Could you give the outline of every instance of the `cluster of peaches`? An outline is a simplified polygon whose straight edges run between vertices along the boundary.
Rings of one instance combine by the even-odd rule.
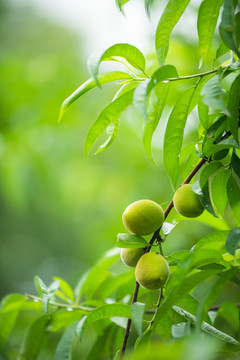
[[[146,252],[146,248],[121,248],[121,258],[124,264],[131,267],[135,267],[135,273],[136,281],[144,288],[150,290],[154,290],[162,288],[168,278],[169,272],[169,267],[165,258],[161,255],[155,252]],[[124,212],[122,217],[124,226],[131,233],[138,236],[144,236],[152,234],[159,229],[160,229],[164,221],[164,213],[162,207],[152,200],[138,200],[127,207]],[[192,189],[192,185],[186,184],[180,187],[175,193],[173,199],[174,206],[177,212],[186,217],[198,217],[204,210],[200,202],[199,197]]]

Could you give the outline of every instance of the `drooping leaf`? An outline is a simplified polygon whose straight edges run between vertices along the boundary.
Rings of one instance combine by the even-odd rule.
[[[77,100],[77,99],[90,90],[98,86],[96,82],[92,77],[85,82],[69,96],[69,97],[65,99],[61,106],[59,114],[58,122],[60,123],[60,122],[62,118],[69,106]],[[98,83],[101,85],[117,80],[132,79],[132,77],[128,74],[124,72],[118,71],[112,71],[114,72],[109,72],[103,73],[98,75]]]
[[[203,188],[209,179],[209,177],[213,174],[219,169],[224,166],[223,165],[221,162],[211,162],[211,163],[206,165],[202,171],[200,175],[199,184],[200,182],[200,187]]]
[[[230,176],[230,172],[227,169],[223,168],[218,171],[214,176],[211,182],[210,193],[211,198],[215,209],[218,214],[223,218],[224,218],[225,209],[227,204],[228,199],[227,194],[227,183]],[[218,195],[221,194],[221,196]]]
[[[235,217],[239,222],[240,220],[240,189],[237,184],[235,180],[231,175],[230,177],[227,184],[227,191],[229,203]]]
[[[231,138],[226,138],[228,139],[225,139],[216,144],[213,145],[209,150],[205,152],[205,155],[208,157],[214,154],[218,153],[223,150],[227,149],[231,149],[231,148],[235,149],[236,148],[240,148],[239,144],[238,143],[235,139]]]
[[[65,330],[78,320],[79,321],[84,315],[88,315],[91,310],[93,309],[85,307],[87,308],[85,310],[79,309],[78,310],[74,309],[70,310],[71,309],[70,305],[68,310],[60,310],[54,313],[47,328],[49,332],[57,332],[63,329],[65,329]]]
[[[238,270],[238,268],[232,268],[221,273],[221,276],[212,284],[200,300],[198,309],[197,314],[197,327],[200,327],[202,321],[205,314],[207,314],[208,310],[214,302],[219,294],[221,293],[225,286],[228,281],[235,275]]]
[[[232,230],[231,230],[228,235],[227,237],[225,247],[226,245],[226,250],[232,255],[234,256],[237,248],[238,248],[239,243],[240,239],[240,228],[236,228]]]
[[[209,110],[208,106],[205,104],[204,103],[200,97],[198,104],[198,111],[199,119],[203,127],[207,130],[209,127],[209,123],[210,119],[209,114],[208,115]]]
[[[131,313],[132,321],[135,327],[138,334],[138,336],[142,337],[143,331],[143,318],[145,311],[146,304],[138,302],[136,302],[131,305]]]
[[[119,304],[109,304],[100,307],[92,311],[88,316],[84,316],[78,323],[77,328],[77,335],[80,340],[82,338],[82,334],[86,326],[94,322],[102,319],[109,318],[117,316],[119,316],[127,318],[131,318],[131,308],[129,305]]]
[[[203,87],[201,92],[202,98],[203,103],[213,108],[222,112],[227,115],[229,115],[229,113],[224,102],[223,91],[221,86],[220,75],[221,74],[217,74],[208,81]]]
[[[204,209],[206,210],[215,217],[217,217],[217,215],[214,210],[211,200],[209,190],[209,182],[208,182],[203,186],[202,190],[202,194],[199,197],[200,202]]]
[[[110,124],[107,128],[106,131],[108,135],[108,137],[106,141],[102,144],[99,147],[95,153],[95,155],[102,151],[106,150],[112,143],[115,139],[117,135],[118,131],[119,123],[120,122],[118,118],[115,123]]]
[[[57,346],[55,354],[54,360],[72,360],[74,347],[75,343],[77,339],[76,332],[76,328],[78,324],[77,320],[76,322],[71,325],[64,333],[61,338]]]
[[[164,65],[157,69],[153,74],[151,78],[152,79],[147,79],[142,82],[136,89],[134,93],[134,96],[133,101],[136,108],[140,113],[140,114],[148,120],[152,119],[148,117],[147,108],[147,102],[148,96],[151,91],[155,86],[161,82],[166,81],[170,78],[174,78],[178,76],[176,68],[172,65]]]
[[[121,58],[125,59],[129,64],[140,71],[144,71],[145,67],[145,59],[142,53],[136,47],[131,45],[127,43],[118,43],[108,48],[107,50],[100,54],[99,53],[95,53],[90,56],[88,60],[88,65],[89,71],[94,80],[100,85],[98,82],[98,74],[100,63],[103,61],[120,61]]]
[[[200,283],[213,275],[218,271],[216,270],[202,270],[188,276],[185,276],[185,271],[183,275],[184,276],[178,277],[178,281],[172,289],[167,294],[164,299],[161,303],[156,313],[155,318],[153,325],[153,329],[155,329],[158,322],[159,321],[161,321],[161,317],[174,306],[176,302],[185,296],[189,291],[195,287]]]
[[[45,315],[39,318],[32,323],[28,329],[27,333],[22,345],[18,359],[19,360],[36,360],[46,340],[47,333],[46,332],[46,326],[48,322],[48,317]]]
[[[156,163],[153,157],[151,148],[153,135],[159,123],[167,98],[169,87],[169,83],[161,83],[153,89],[150,97],[150,101],[148,105],[148,110],[147,110],[149,121],[145,121],[143,137],[143,144],[146,152],[150,160]]]
[[[239,118],[239,103],[240,103],[239,99],[240,95],[240,75],[238,75],[234,80],[231,85],[229,92],[228,111],[229,109],[230,116],[228,116],[228,124],[231,132],[236,141],[238,142],[238,138]]]
[[[220,316],[224,318],[232,325],[236,332],[237,330],[238,332],[239,324],[239,310],[237,306],[233,303],[229,301],[224,301],[226,302],[223,302],[217,312],[217,316]]]
[[[202,322],[201,325],[201,330],[225,342],[227,342],[235,345],[239,345],[239,342],[235,339],[227,334],[220,331],[214,327],[205,322]],[[173,306],[174,310],[178,312],[180,314],[184,316],[188,319],[189,319],[196,325],[197,320],[195,316],[177,306]]]
[[[168,50],[169,45],[169,41],[170,35],[174,27],[177,23],[188,5],[190,0],[170,0],[165,8],[157,26],[155,37],[155,44],[158,61],[160,65],[164,65]]]
[[[208,54],[212,40],[213,35],[215,30],[218,18],[219,12],[223,2],[223,0],[204,0],[200,5],[198,13],[197,27],[198,31],[199,41],[199,48],[200,64],[200,68],[204,64],[208,56]]]
[[[127,106],[131,104],[133,96],[133,91],[135,90],[131,90],[116,99],[106,107],[100,114],[97,119],[91,127],[87,135],[84,147],[84,154],[86,159],[90,151],[95,142],[98,138],[106,129],[111,123],[115,125],[122,112]]]
[[[122,10],[123,5],[127,3],[128,2],[130,1],[128,0],[116,0],[116,3],[120,11],[123,12],[123,8]]]
[[[224,43],[240,57],[240,54],[236,44],[236,42],[234,34],[234,21],[235,7],[234,0],[224,0],[224,5],[222,13],[222,17],[221,22],[219,27],[220,33],[221,36]]]
[[[128,233],[119,233],[117,236],[117,247],[122,248],[143,248],[149,245],[147,241],[142,237]]]
[[[25,300],[24,296],[20,294],[10,294],[3,298],[1,303],[0,312],[0,349],[3,348],[11,332],[14,327],[16,321],[20,310]]]
[[[169,117],[166,129],[164,138],[163,153],[163,157],[164,163],[174,189],[176,186],[179,174],[179,157],[181,150],[183,139],[184,130],[186,123],[192,98],[196,87],[192,87],[187,89],[177,101]]]
[[[88,271],[84,274],[81,277],[74,291],[75,295],[77,299],[81,298],[81,296],[93,288],[93,284],[95,284],[96,285],[99,273],[103,273],[108,269],[119,259],[119,255],[120,251],[118,248],[113,248],[105,253],[102,258],[99,259],[95,266],[94,266]]]
[[[60,283],[60,288],[62,291],[66,296],[69,300],[74,301],[74,293],[70,285],[63,279],[59,277],[54,276],[53,278],[55,281],[59,281]]]
[[[227,234],[228,236],[229,231],[222,230],[222,231],[213,232],[213,233],[207,235],[202,238],[194,245],[193,250],[194,251],[196,251],[202,248],[220,250],[224,245],[226,240]]]
[[[238,177],[239,179],[240,177],[240,160],[238,156],[237,156],[235,152],[233,152],[231,160],[231,165],[234,171]]]

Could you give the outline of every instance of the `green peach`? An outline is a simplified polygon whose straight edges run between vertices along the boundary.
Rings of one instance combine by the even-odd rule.
[[[177,212],[186,217],[188,217],[192,218],[197,217],[202,214],[202,213],[204,209],[201,204],[199,198],[197,194],[193,192],[191,184],[184,184],[176,191],[173,198],[174,206]]]
[[[149,290],[155,290],[160,288],[164,285],[168,278],[169,272],[169,267],[167,262],[163,256],[159,254],[152,252],[148,252],[143,255],[139,260],[136,267],[135,272],[135,276],[138,283],[143,287]]]
[[[145,250],[141,248],[122,248],[121,251],[121,259],[125,265],[132,267],[134,267],[136,266],[138,261],[140,258],[145,252]]]
[[[139,236],[148,235],[153,233],[163,224],[164,218],[164,214],[163,210],[161,206],[155,202],[151,200],[138,200],[127,207],[124,212],[122,217],[123,223],[127,230],[132,233]]]

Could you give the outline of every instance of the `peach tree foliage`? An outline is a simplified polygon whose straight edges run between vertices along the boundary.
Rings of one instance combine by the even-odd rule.
[[[135,282],[134,271],[117,273],[120,248],[143,248],[147,251],[157,251],[155,245],[159,245],[160,253],[164,254],[164,243],[175,225],[165,221],[174,204],[170,199],[164,210],[165,218],[163,225],[154,232],[149,242],[143,237],[127,233],[118,235],[116,247],[110,250],[86,273],[82,276],[74,290],[64,279],[55,277],[49,287],[36,275],[35,284],[38,295],[9,294],[2,301],[0,311],[0,354],[7,359],[36,359],[49,346],[51,337],[58,334],[54,360],[80,359],[81,342],[88,327],[95,329],[96,339],[86,359],[166,359],[183,359],[188,352],[201,353],[205,360],[214,358],[228,352],[233,358],[239,354],[239,311],[235,303],[228,301],[215,307],[215,301],[226,285],[233,282],[237,288],[240,284],[238,271],[240,254],[238,247],[240,238],[240,163],[239,136],[240,58],[240,5],[238,0],[207,0],[199,1],[197,20],[199,63],[199,73],[181,75],[181,70],[166,62],[172,31],[190,4],[190,0],[170,0],[162,4],[164,8],[155,32],[155,52],[158,65],[153,72],[141,51],[134,46],[127,43],[114,44],[103,52],[93,54],[87,62],[91,77],[69,96],[61,105],[59,122],[70,105],[89,91],[115,81],[119,87],[112,100],[101,112],[88,131],[84,149],[85,159],[101,135],[106,133],[106,140],[97,148],[96,153],[106,150],[117,136],[121,113],[132,104],[142,116],[144,124],[142,138],[144,148],[150,160],[155,163],[152,151],[152,139],[156,129],[160,127],[170,90],[174,82],[182,82],[185,86],[176,99],[168,117],[163,142],[163,161],[174,192],[184,183],[191,182],[193,191],[198,195],[202,206],[210,217],[223,218],[230,216],[229,228],[214,232],[200,239],[191,250],[178,251],[165,257],[169,265],[170,275],[162,290],[153,292],[142,289]],[[199,120],[198,128],[199,140],[184,150],[183,141],[187,120],[192,111],[197,112]],[[21,345],[15,346],[13,334],[17,331],[19,318],[27,318],[29,313],[34,314],[33,319],[22,336]],[[121,62],[126,70],[100,72],[100,66],[103,61]],[[212,65],[208,62],[214,36],[218,46]],[[192,291],[203,283],[207,284],[201,297],[197,299]],[[219,315],[227,321],[226,331],[218,329],[216,319]],[[150,14],[154,0],[145,0],[146,13]],[[120,11],[129,0],[117,0]],[[125,349],[132,350],[125,354]]]

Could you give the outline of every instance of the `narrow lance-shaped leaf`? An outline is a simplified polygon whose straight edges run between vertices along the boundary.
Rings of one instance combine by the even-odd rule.
[[[207,314],[208,310],[212,304],[213,304],[217,297],[222,291],[228,281],[235,275],[238,270],[238,268],[233,268],[221,273],[221,275],[210,287],[204,295],[200,301],[197,313],[197,327],[201,328],[200,327],[201,323],[205,314]]]
[[[216,171],[222,167],[223,167],[223,164],[220,162],[213,162],[205,166],[200,175],[200,176],[199,182],[202,189],[204,186],[207,182],[210,176],[216,172]]]
[[[222,15],[222,17],[219,29],[220,30],[220,34],[224,43],[240,57],[240,54],[238,48],[237,49],[234,33],[234,17],[235,9],[234,0],[225,0]]]
[[[233,152],[231,160],[231,165],[234,171],[239,178],[240,178],[240,158],[235,154],[237,153]]]
[[[155,329],[157,325],[158,322],[161,321],[162,316],[167,312],[174,306],[176,302],[185,296],[189,291],[195,287],[200,283],[216,273],[218,271],[214,270],[203,270],[191,275],[190,275],[185,278],[185,276],[180,278],[177,285],[170,291],[161,303],[156,313],[153,325],[153,329]]]
[[[155,44],[157,57],[160,65],[163,65],[168,52],[169,42],[170,35],[174,27],[182,15],[190,1],[191,0],[170,0],[165,8],[161,17],[158,24],[155,36]]]
[[[88,154],[95,142],[98,138],[110,124],[115,124],[119,117],[121,113],[127,106],[131,104],[134,90],[131,90],[116,99],[105,108],[100,114],[97,119],[91,127],[87,135],[85,143],[84,150],[85,158],[87,158]]]
[[[163,83],[158,85],[158,86],[154,88],[151,94],[149,107],[148,108],[148,116],[150,121],[145,121],[143,137],[143,144],[146,152],[150,160],[156,163],[153,157],[152,152],[152,140],[154,132],[155,131],[157,127],[163,111],[167,98],[169,87],[169,83]]]
[[[98,309],[92,311],[88,316],[84,316],[79,322],[77,326],[77,335],[80,340],[82,338],[82,334],[86,326],[94,322],[105,318],[109,318],[117,316],[119,316],[127,318],[131,318],[131,308],[129,305],[119,304],[110,304],[97,308]]]
[[[227,184],[227,191],[229,203],[235,217],[238,221],[239,223],[240,221],[240,189],[237,184],[235,180],[231,175],[230,177]]]
[[[143,330],[143,318],[145,311],[146,304],[137,302],[136,302],[131,305],[131,311],[132,321],[136,329],[139,336],[142,336]]]
[[[213,35],[215,30],[219,13],[223,0],[204,0],[201,4],[199,8],[197,24],[199,40],[199,48],[200,64],[200,68],[204,64],[208,56],[209,49],[211,44]]]
[[[67,98],[64,101],[61,106],[59,116],[58,122],[60,122],[62,118],[69,106],[73,103],[80,97],[87,92],[96,87],[97,87],[97,83],[92,77],[85,82],[77,89]],[[132,77],[128,74],[124,72],[118,71],[112,71],[114,72],[109,72],[103,73],[98,75],[98,83],[101,85],[117,80],[132,79]]]
[[[178,100],[175,105],[170,115],[167,125],[164,138],[163,155],[164,163],[172,184],[175,189],[179,174],[179,158],[181,150],[183,139],[184,130],[186,123],[192,98],[196,87],[194,87],[187,89]]]
[[[120,122],[118,118],[116,121],[116,122],[109,125],[106,130],[108,137],[106,141],[102,144],[99,147],[95,153],[95,155],[102,151],[106,150],[113,142],[114,141],[116,137],[118,132],[119,122]]]
[[[152,89],[158,84],[170,78],[174,78],[178,77],[178,74],[176,68],[172,65],[164,65],[157,69],[153,74],[151,78],[152,79],[147,79],[142,82],[136,89],[134,93],[134,97],[133,101],[136,108],[142,116],[146,118],[148,120],[150,120],[148,116],[147,110],[147,106],[148,96]]]
[[[18,360],[36,360],[42,348],[47,335],[46,330],[46,326],[48,322],[48,317],[45,315],[39,318],[33,322],[30,326],[28,330],[19,355]]]
[[[77,320],[76,322],[71,325],[64,333],[61,338],[57,346],[55,355],[54,360],[72,360],[73,356],[73,352],[75,343],[77,338],[76,333],[76,329],[78,322]]]
[[[239,108],[240,88],[240,75],[238,75],[233,82],[230,88],[229,94],[228,109],[230,113],[228,117],[228,124],[231,132],[236,141],[238,142],[238,138],[239,118]]]
[[[240,240],[240,228],[236,228],[232,230],[231,230],[228,235],[227,237],[225,247],[226,245],[226,250],[232,255],[234,256],[239,244]]]
[[[145,247],[149,245],[147,241],[142,237],[128,233],[119,233],[117,236],[117,246],[121,248],[141,248]]]
[[[228,180],[230,176],[230,172],[227,169],[223,168],[215,174],[211,182],[210,193],[211,198],[215,208],[216,208],[216,212],[220,214],[223,219],[224,217],[225,210],[227,203],[228,200],[227,195],[227,188],[226,188]],[[221,194],[221,196],[218,195]]]
[[[60,282],[61,281],[57,280],[51,283],[49,287],[47,287],[41,279],[37,276],[35,276],[34,280],[36,289],[37,289],[41,297],[43,309],[45,313],[49,316],[50,316],[49,311],[49,304],[51,300],[56,292],[60,284]]]
[[[110,47],[105,51],[101,54],[95,53],[90,56],[88,60],[88,66],[90,73],[96,82],[100,85],[98,81],[98,74],[100,63],[103,61],[118,61],[122,58],[126,59],[129,64],[135,68],[139,70],[144,72],[145,66],[145,59],[142,53],[136,47],[126,43],[119,43]]]
[[[127,3],[128,2],[130,1],[128,0],[116,0],[116,3],[119,9],[119,10],[123,12],[123,8],[122,10],[123,5]]]
[[[201,326],[201,330],[221,340],[235,345],[239,345],[239,342],[235,339],[227,334],[220,331],[214,327],[205,322],[202,322]],[[195,326],[197,321],[197,320],[195,316],[194,316],[190,313],[184,310],[177,306],[173,306],[173,309],[179,313],[192,321]]]
[[[209,127],[209,113],[208,115],[209,110],[208,106],[202,102],[201,98],[200,97],[198,104],[198,111],[199,119],[203,127],[207,130]]]
[[[218,74],[210,79],[204,86],[201,93],[202,97],[202,101],[207,105],[228,115],[229,115],[229,112],[226,107],[224,101],[223,95],[223,91],[221,86],[220,75]]]

